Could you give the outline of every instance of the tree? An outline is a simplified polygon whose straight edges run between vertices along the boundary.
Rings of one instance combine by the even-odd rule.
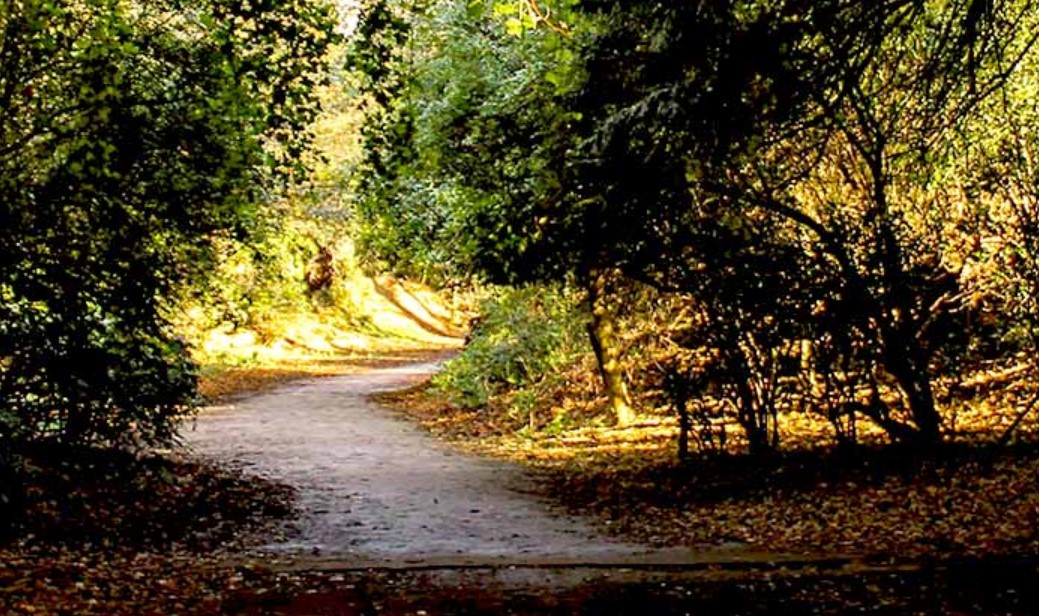
[[[372,105],[366,143],[369,154],[366,197],[360,206],[367,230],[361,234],[369,251],[403,273],[441,280],[481,276],[495,283],[522,284],[537,281],[574,281],[586,290],[590,340],[595,351],[609,401],[621,424],[632,422],[633,415],[617,349],[611,296],[616,277],[607,263],[585,262],[588,246],[570,243],[552,220],[560,195],[560,170],[565,153],[574,147],[571,129],[575,119],[565,100],[581,77],[573,68],[575,41],[568,41],[558,24],[538,31],[540,4],[434,2],[422,8],[379,1],[363,12],[355,63],[367,76]]]
[[[189,410],[195,399],[195,372],[182,343],[172,334],[163,311],[176,286],[205,274],[213,241],[224,234],[247,235],[258,205],[294,172],[294,160],[307,142],[302,128],[315,112],[309,93],[323,78],[323,49],[332,40],[333,11],[325,2],[305,0],[233,4],[217,1],[197,3],[190,10],[178,2],[15,0],[0,8],[0,221],[0,441],[11,442],[46,440],[64,443],[162,443],[173,439],[176,419]]]
[[[964,133],[1034,48],[1035,11],[1024,2],[891,0],[876,3],[790,2],[669,3],[650,1],[539,4],[525,0],[491,5],[432,3],[409,45],[418,52],[400,59],[404,77],[395,96],[400,140],[390,149],[402,164],[387,176],[371,211],[411,235],[390,244],[432,251],[433,261],[511,282],[532,278],[576,280],[590,292],[594,344],[609,338],[609,311],[594,308],[610,281],[626,277],[694,297],[706,331],[693,337],[724,362],[733,404],[755,447],[768,448],[769,417],[788,394],[827,414],[837,426],[861,414],[880,424],[894,439],[926,445],[940,440],[941,422],[932,381],[954,364],[971,332],[959,327],[970,310],[965,270],[975,216],[964,198],[966,187],[955,174]],[[623,410],[626,397],[621,387],[606,385]],[[602,347],[600,366],[616,365]],[[619,382],[603,369],[604,382]]]
[[[594,226],[579,228],[627,273],[663,288],[688,292],[725,314],[739,298],[763,292],[760,280],[771,269],[788,269],[788,300],[797,300],[802,333],[827,351],[813,355],[851,370],[860,383],[845,407],[870,416],[898,439],[931,444],[939,439],[940,417],[934,403],[932,364],[962,299],[956,270],[949,261],[959,239],[944,232],[957,221],[957,194],[946,173],[962,123],[1003,83],[1016,60],[1003,51],[1013,45],[1021,55],[1031,50],[1029,25],[1035,12],[1022,3],[931,3],[906,1],[851,5],[841,2],[694,4],[633,3],[612,10],[609,27],[590,57],[583,109],[587,137],[578,155],[570,219],[581,206]],[[784,322],[774,303],[765,302],[755,316],[773,329]],[[715,295],[722,280],[747,268],[734,295]]]

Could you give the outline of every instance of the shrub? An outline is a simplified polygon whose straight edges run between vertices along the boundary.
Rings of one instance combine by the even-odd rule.
[[[176,419],[188,412],[195,401],[196,372],[182,345],[160,324],[150,319],[148,315],[118,314],[91,302],[85,306],[11,301],[0,307],[0,427],[0,443],[8,444],[47,441],[69,444],[107,444],[128,445],[168,443],[172,438]]]
[[[584,327],[586,322],[577,309],[577,301],[571,293],[556,287],[530,286],[516,289],[500,290],[482,304],[479,317],[474,324],[467,346],[461,355],[447,364],[444,370],[434,378],[433,384],[456,403],[473,409],[486,405],[491,398],[506,392],[529,392],[518,399],[526,400],[534,388],[544,385],[579,356],[590,351]]]

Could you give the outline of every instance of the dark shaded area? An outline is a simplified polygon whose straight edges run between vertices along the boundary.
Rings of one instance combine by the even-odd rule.
[[[62,547],[79,548],[97,546],[115,549],[160,550],[175,547],[204,552],[226,542],[250,526],[258,526],[266,520],[282,518],[292,512],[293,489],[230,470],[153,455],[143,457],[124,452],[83,448],[39,448],[23,451],[19,465],[4,472],[18,507],[12,507],[6,528],[8,539],[19,539],[25,547]]]
[[[685,462],[676,461],[656,466],[624,466],[603,469],[602,481],[573,480],[565,471],[544,471],[543,482],[546,488],[575,506],[601,499],[606,484],[629,486],[617,499],[657,506],[680,506],[682,502],[713,503],[735,499],[760,498],[778,492],[810,493],[838,483],[862,487],[880,484],[893,477],[904,481],[921,480],[939,484],[950,481],[953,474],[968,469],[974,476],[987,477],[996,473],[994,467],[1002,462],[1021,462],[1039,459],[1039,443],[1023,442],[1012,446],[989,444],[949,444],[927,451],[904,445],[863,446],[851,451],[839,448],[824,448],[776,453],[764,458],[749,454],[700,456]]]
[[[829,572],[749,571],[729,573],[707,572],[610,570],[606,571],[517,570],[376,572],[304,576],[264,594],[243,593],[223,606],[229,613],[246,614],[509,614],[717,614],[721,615],[794,614],[1034,614],[1039,608],[1039,576],[1034,563],[997,563],[979,562],[899,571]],[[532,584],[522,585],[509,582],[509,576],[526,576]],[[559,581],[576,577],[581,581],[555,586]]]

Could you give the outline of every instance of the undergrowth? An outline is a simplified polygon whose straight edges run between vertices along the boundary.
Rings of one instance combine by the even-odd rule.
[[[547,393],[566,379],[567,369],[590,353],[583,315],[573,294],[556,287],[530,286],[516,289],[500,289],[482,303],[464,351],[432,380],[436,388],[452,402],[469,409],[485,407],[495,398],[507,395],[507,408],[515,415],[528,414],[543,402]]]

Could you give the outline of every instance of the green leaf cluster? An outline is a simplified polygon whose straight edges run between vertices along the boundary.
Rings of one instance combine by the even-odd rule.
[[[380,265],[432,280],[449,281],[481,276],[498,282],[538,278],[534,272],[558,271],[557,265],[536,251],[545,230],[545,195],[560,191],[559,164],[570,142],[574,117],[561,102],[581,79],[573,41],[541,28],[509,32],[517,8],[511,3],[438,1],[422,5],[379,2],[363,14],[363,27],[355,43],[356,66],[367,78],[363,90],[371,95],[366,143],[368,155],[360,205],[361,243]],[[369,57],[376,49],[384,49],[384,60],[375,71]],[[394,21],[383,18],[389,4],[395,6]],[[384,47],[391,36],[396,46]]]

